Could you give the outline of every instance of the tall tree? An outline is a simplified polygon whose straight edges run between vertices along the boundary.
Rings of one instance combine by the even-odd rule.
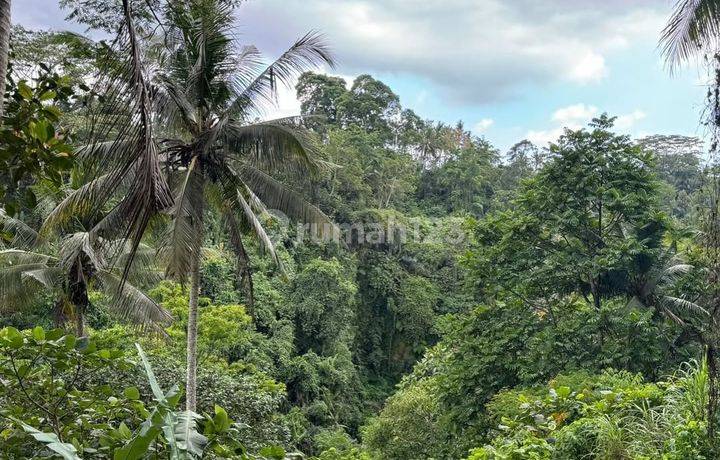
[[[348,92],[345,80],[339,77],[335,77],[311,72],[305,72],[300,77],[296,86],[297,97],[301,102],[301,113],[304,115],[311,115],[322,116],[325,122],[332,124],[337,124],[339,120],[338,113],[338,104],[341,98]]]
[[[707,109],[703,117],[705,123],[710,129],[710,159],[709,192],[703,214],[703,235],[702,245],[708,268],[707,286],[710,293],[706,303],[708,314],[703,325],[706,332],[702,337],[702,341],[705,346],[709,373],[708,408],[708,436],[717,444],[715,434],[718,424],[718,411],[720,407],[720,336],[715,332],[720,321],[720,177],[717,173],[718,169],[718,149],[720,145],[720,74],[720,0],[682,0],[677,3],[676,8],[661,36],[661,42],[665,56],[672,68],[696,55],[705,55],[712,75],[712,83],[707,93]]]
[[[190,298],[187,337],[187,408],[194,411],[196,403],[196,351],[199,286],[199,265],[206,209],[213,206],[223,218],[238,258],[247,258],[240,238],[249,229],[279,265],[279,259],[258,215],[266,215],[266,208],[277,209],[304,222],[320,224],[319,231],[335,231],[330,221],[319,209],[307,203],[297,194],[272,177],[272,171],[312,172],[318,169],[313,141],[301,129],[301,118],[291,118],[254,122],[264,105],[273,100],[278,84],[289,84],[296,75],[321,63],[332,64],[332,59],[321,37],[312,33],[304,36],[269,66],[263,67],[260,52],[253,46],[238,46],[233,39],[234,10],[232,5],[222,0],[193,0],[186,2],[169,4],[165,12],[168,47],[161,57],[161,69],[153,76],[158,120],[165,129],[164,147],[160,154],[176,187],[174,207],[169,211],[172,221],[163,250],[167,257],[167,275],[183,280],[190,277]]]
[[[632,275],[653,264],[657,257],[665,227],[663,214],[658,212],[658,185],[652,169],[654,158],[626,137],[611,133],[612,119],[604,115],[591,123],[592,130],[567,131],[550,149],[550,159],[535,176],[524,184],[510,211],[494,215],[480,223],[478,236],[482,244],[477,253],[477,271],[487,290],[504,289],[532,304],[542,305],[553,296],[578,292],[588,296],[588,300],[599,309],[604,298],[629,290]]]
[[[0,0],[0,120],[2,119],[4,112],[4,98],[7,74],[9,52],[9,48],[11,25],[11,0]]]
[[[260,52],[252,45],[241,46],[234,39],[234,0],[193,0],[165,3],[164,9],[156,13],[162,40],[140,40],[134,25],[133,1],[122,0],[123,20],[116,46],[109,51],[105,65],[107,70],[96,83],[107,94],[97,111],[95,142],[78,155],[96,178],[72,198],[65,211],[90,206],[98,207],[117,196],[117,206],[92,230],[103,236],[119,234],[133,242],[129,263],[147,226],[162,211],[172,219],[159,255],[166,260],[167,276],[190,281],[189,317],[187,335],[187,408],[194,411],[196,402],[198,288],[200,258],[206,210],[214,206],[223,220],[239,259],[248,257],[238,238],[251,231],[279,265],[278,257],[258,215],[267,216],[267,208],[277,209],[304,222],[315,223],[318,232],[335,232],[332,222],[320,211],[270,175],[274,171],[311,173],[319,169],[314,143],[302,128],[303,119],[295,117],[257,122],[265,107],[274,101],[279,83],[289,85],[297,75],[322,63],[332,64],[332,58],[321,36],[312,32],[304,36],[270,65],[264,65]]]

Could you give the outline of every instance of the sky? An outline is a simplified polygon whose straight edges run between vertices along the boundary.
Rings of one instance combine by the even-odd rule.
[[[503,151],[524,138],[543,146],[557,138],[565,127],[577,129],[603,111],[617,117],[616,130],[637,137],[654,134],[704,135],[699,119],[706,89],[703,68],[695,63],[671,73],[665,66],[657,43],[660,33],[673,8],[674,0],[248,0],[238,8],[237,30],[240,41],[254,44],[270,58],[276,57],[307,31],[322,31],[332,48],[339,65],[323,71],[344,77],[349,84],[356,75],[367,73],[387,83],[399,96],[403,107],[413,109],[420,117],[452,123],[462,120],[466,128],[482,136]],[[83,31],[84,26],[66,22],[57,0],[13,0],[13,21],[29,28]],[[299,114],[299,105],[291,88],[283,90],[271,116]]]

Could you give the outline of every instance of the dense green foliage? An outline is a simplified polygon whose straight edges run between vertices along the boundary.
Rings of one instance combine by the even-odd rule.
[[[207,415],[179,411],[176,407],[181,397],[177,384],[166,391],[161,389],[154,372],[141,348],[137,347],[149,387],[144,391],[130,385],[120,386],[122,382],[118,377],[124,373],[132,376],[131,381],[137,382],[140,375],[136,365],[121,349],[100,348],[86,338],[79,339],[58,329],[50,331],[38,327],[22,333],[12,327],[0,330],[0,348],[3,358],[0,364],[0,374],[4,379],[0,400],[3,404],[0,414],[3,418],[3,455],[8,458],[27,458],[40,450],[43,442],[47,450],[70,460],[75,460],[83,457],[138,459],[148,456],[168,455],[173,458],[190,458],[204,451],[217,458],[245,458],[246,448],[241,442],[243,425],[232,421],[224,409],[216,405]],[[260,458],[271,449],[260,449]]]
[[[170,63],[145,84],[174,102],[145,107],[154,117],[152,145],[169,149],[157,171],[176,190],[174,206],[148,218],[141,240],[117,231],[120,211],[135,178],[117,181],[118,195],[98,193],[99,173],[119,174],[118,164],[87,161],[88,120],[98,115],[81,102],[117,97],[84,87],[103,64],[95,56],[107,46],[76,35],[15,30],[13,66],[36,76],[11,79],[0,141],[0,161],[7,161],[4,186],[0,263],[0,407],[0,458],[50,458],[57,453],[68,458],[306,458],[323,460],[717,458],[719,441],[708,436],[708,369],[701,356],[714,327],[706,308],[713,299],[706,277],[708,261],[700,249],[698,205],[707,202],[702,148],[695,139],[657,135],[638,140],[614,133],[613,118],[602,114],[585,129],[568,130],[546,149],[522,140],[504,153],[458,124],[425,120],[404,105],[388,85],[367,74],[350,81],[309,71],[298,76],[296,89],[303,117],[255,124],[254,91],[230,94],[250,76],[232,65],[232,0],[193,0],[191,10],[156,2],[132,2],[138,40],[161,47],[142,48],[148,64]],[[63,0],[72,18],[111,34],[125,20],[120,1]],[[183,410],[187,338],[197,329],[197,413]],[[171,44],[151,39],[157,9],[183,39]],[[282,65],[261,77],[269,90],[292,74]],[[325,238],[310,225],[331,220],[342,230],[338,239]],[[118,141],[121,156],[142,135]],[[119,111],[118,119],[138,121],[138,113]],[[312,53],[324,53],[322,44],[310,35]],[[114,150],[101,142],[94,152],[101,156]],[[84,196],[108,198],[92,207]],[[197,305],[197,324],[188,304]],[[289,72],[276,82],[276,69]]]

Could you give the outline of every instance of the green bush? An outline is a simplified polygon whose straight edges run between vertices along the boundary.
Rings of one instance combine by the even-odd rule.
[[[704,406],[704,396],[707,389],[707,369],[703,366],[696,366],[679,372],[667,382],[647,383],[638,375],[612,371],[593,376],[583,372],[557,377],[543,389],[539,387],[506,391],[499,393],[487,407],[497,424],[491,442],[471,454],[470,459],[544,459],[563,460],[588,459],[659,459],[668,460],[717,458],[718,452],[714,451],[708,436],[704,411],[697,411],[698,406]]]
[[[379,415],[370,419],[362,429],[362,435],[363,443],[375,457],[402,460],[409,460],[421,458],[435,458],[440,456],[445,436],[440,424],[440,414],[438,406],[438,399],[433,389],[433,381],[424,381],[407,386],[388,399],[385,406]]]

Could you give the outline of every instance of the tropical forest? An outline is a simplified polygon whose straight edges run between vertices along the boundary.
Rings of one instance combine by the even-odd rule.
[[[0,459],[533,460],[712,460],[720,455],[720,0],[565,1],[476,1],[72,0],[0,0],[0,361]],[[547,111],[585,96],[595,105],[575,104],[555,111],[546,130],[529,130],[537,106]],[[646,33],[651,64],[631,49]],[[603,82],[622,81],[627,89],[610,95]],[[626,113],[625,101],[647,108]]]

